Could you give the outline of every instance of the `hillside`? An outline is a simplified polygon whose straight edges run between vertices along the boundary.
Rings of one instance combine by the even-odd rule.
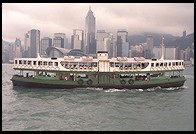
[[[158,46],[160,45],[162,40],[162,36],[164,36],[164,42],[165,46],[172,46],[177,47],[178,45],[178,47],[183,49],[187,48],[188,45],[190,47],[194,41],[194,33],[192,33],[188,35],[185,37],[174,36],[169,34],[152,33],[146,33],[148,32],[144,33],[140,35],[136,35],[128,36],[128,40],[132,46],[133,45],[136,43],[142,43],[146,42],[146,38],[148,35],[152,35],[153,39],[154,46]]]

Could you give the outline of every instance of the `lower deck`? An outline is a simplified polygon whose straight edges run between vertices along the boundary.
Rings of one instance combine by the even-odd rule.
[[[107,89],[108,88],[116,88],[121,89],[125,88],[130,89],[143,89],[160,86],[161,87],[179,87],[183,85],[186,79],[185,78],[180,71],[178,72],[158,72],[154,73],[150,72],[142,73],[142,74],[138,72],[136,73],[114,73],[98,72],[94,73],[90,72],[86,73],[79,72],[81,73],[59,72],[51,72],[37,71],[30,74],[29,73],[29,72],[24,75],[20,73],[20,75],[14,75],[12,79],[13,85],[16,86],[38,87],[45,88],[62,88],[66,89],[67,88],[88,87],[94,87]]]

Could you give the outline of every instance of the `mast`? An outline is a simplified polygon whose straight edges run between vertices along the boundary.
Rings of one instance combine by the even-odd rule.
[[[162,41],[161,45],[162,49],[162,55],[160,59],[160,60],[164,60],[164,44],[163,43],[164,37],[162,35]]]

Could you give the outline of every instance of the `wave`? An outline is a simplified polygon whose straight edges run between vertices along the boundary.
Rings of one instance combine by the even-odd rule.
[[[184,74],[185,78],[190,79],[194,79],[194,75],[185,75]]]
[[[117,89],[113,88],[115,89],[108,89],[103,92],[123,92],[127,90],[125,89]]]

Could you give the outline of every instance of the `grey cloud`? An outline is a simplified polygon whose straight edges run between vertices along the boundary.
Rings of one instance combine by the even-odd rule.
[[[175,35],[177,33],[182,33],[183,30],[187,30],[187,33],[193,32],[194,26],[194,3],[142,3],[143,4],[137,3],[75,3],[47,3],[27,3],[23,4],[19,3],[11,3],[13,4],[6,3],[2,3],[2,28],[3,38],[8,38],[13,40],[18,37],[24,38],[24,33],[33,28],[39,29],[41,32],[41,36],[50,36],[52,37],[55,32],[65,32],[69,39],[72,33],[73,33],[73,29],[79,28],[84,30],[85,18],[87,13],[90,5],[96,19],[96,29],[104,29],[108,32],[115,32],[119,29],[127,29],[130,34],[145,32],[152,32],[167,33]]]

